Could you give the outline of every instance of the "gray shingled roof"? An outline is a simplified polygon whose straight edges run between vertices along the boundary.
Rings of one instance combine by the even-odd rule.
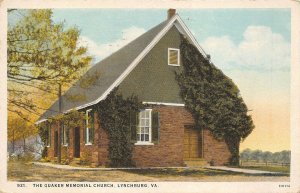
[[[87,72],[87,73],[72,86],[70,88],[62,97],[62,113],[67,111],[92,102],[98,99],[114,82],[126,69],[133,61],[150,43],[163,28],[168,24],[168,20],[167,20],[154,27],[134,40],[111,55],[96,64],[91,68]],[[57,115],[59,110],[58,105],[58,99],[39,119],[39,121]],[[97,72],[99,73],[99,77],[92,85],[87,88],[83,88],[79,85],[81,80],[96,73]],[[70,100],[70,97],[67,98],[67,96],[81,96],[85,98],[84,100]]]

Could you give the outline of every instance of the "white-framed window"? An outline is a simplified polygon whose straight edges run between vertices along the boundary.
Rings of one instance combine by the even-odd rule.
[[[141,110],[138,115],[139,121],[137,132],[137,143],[143,144],[144,143],[151,143],[152,139],[151,133],[152,125],[152,109],[143,109],[145,110]]]
[[[168,48],[168,65],[175,66],[180,66],[180,50],[176,48]]]
[[[68,129],[65,124],[62,124],[62,145],[64,146],[68,146],[68,137],[69,139]]]
[[[94,137],[94,121],[93,116],[94,116],[92,112],[92,109],[88,109],[87,111],[86,109],[86,116],[85,133],[85,145],[92,145]]]

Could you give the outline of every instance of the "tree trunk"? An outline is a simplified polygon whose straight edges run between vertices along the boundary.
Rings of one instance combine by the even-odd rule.
[[[12,153],[16,152],[15,151],[15,131],[13,129],[13,134],[12,147],[12,151],[13,149]]]
[[[23,135],[23,146],[24,154],[26,151],[26,140],[24,134]]]
[[[231,151],[230,165],[234,166],[238,166],[239,164],[239,154],[240,140],[239,136],[235,135],[229,135],[225,136],[225,141],[228,146],[230,153]]]
[[[58,142],[57,147],[58,147],[57,152],[57,162],[60,163],[61,163],[61,122],[59,119],[58,126],[58,137],[57,144]],[[59,90],[58,94],[59,102],[59,114],[63,113],[62,112],[62,107],[61,92],[61,84],[59,84]]]

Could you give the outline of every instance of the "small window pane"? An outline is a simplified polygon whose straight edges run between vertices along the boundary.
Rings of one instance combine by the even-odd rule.
[[[144,132],[145,134],[149,134],[149,128],[147,127],[148,128],[144,128]]]
[[[88,136],[89,136],[88,142],[91,143],[92,143],[92,137],[93,133],[92,135],[92,129],[90,129],[88,130],[89,134]]]
[[[179,50],[175,49],[169,49],[168,52],[169,55],[168,56],[169,62],[168,60],[169,64],[170,65],[179,65]]]
[[[145,126],[146,122],[146,120],[145,119],[141,119],[140,124],[141,126]]]
[[[145,141],[149,141],[149,134],[145,134]]]
[[[141,141],[144,141],[144,134],[142,134],[141,137]]]
[[[145,121],[145,126],[150,126],[150,120],[148,119],[146,120]]]

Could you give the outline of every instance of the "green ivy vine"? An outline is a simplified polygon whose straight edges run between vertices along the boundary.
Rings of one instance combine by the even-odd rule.
[[[180,72],[176,72],[176,79],[180,88],[180,94],[185,103],[187,110],[191,112],[197,124],[201,128],[209,129],[217,140],[225,140],[232,155],[229,161],[231,165],[237,165],[239,162],[239,143],[251,133],[254,128],[253,122],[251,116],[247,114],[248,110],[246,105],[240,95],[240,91],[230,78],[227,77],[222,71],[217,68],[205,57],[200,53],[196,47],[191,44],[181,35],[181,43],[180,47],[183,66],[183,70]]]
[[[43,144],[44,144],[43,147],[44,147],[42,151],[42,158],[48,157],[47,156],[48,150],[47,146],[48,130],[47,124],[48,123],[44,122],[38,125],[38,133],[40,137]]]
[[[106,99],[95,105],[95,107],[101,126],[108,132],[109,142],[109,166],[114,167],[129,167],[134,165],[132,161],[132,155],[133,145],[131,142],[130,119],[130,112],[138,112],[143,106],[136,96],[132,96],[128,98],[124,99],[122,95],[118,93],[116,88],[108,95]]]

